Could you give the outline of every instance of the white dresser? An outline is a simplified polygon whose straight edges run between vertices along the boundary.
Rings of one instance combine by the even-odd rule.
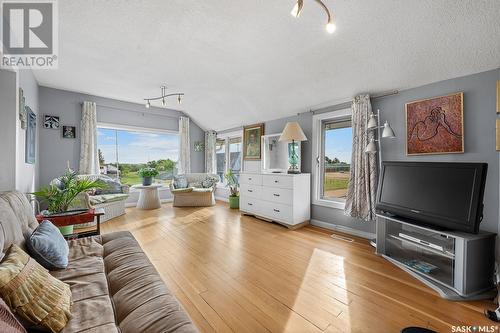
[[[243,213],[279,223],[291,228],[296,228],[308,223],[310,219],[310,174],[269,174],[242,173],[240,177],[240,209]]]

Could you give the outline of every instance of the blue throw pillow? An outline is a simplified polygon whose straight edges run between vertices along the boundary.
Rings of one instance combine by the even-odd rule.
[[[181,176],[175,176],[174,179],[174,188],[179,189],[183,188],[187,188],[188,187],[188,183],[186,177],[183,175],[179,175]]]
[[[69,248],[68,244],[57,227],[53,225],[50,221],[44,220],[33,232],[26,241],[26,245],[29,253],[39,264],[49,270],[63,269],[68,266],[68,262]]]

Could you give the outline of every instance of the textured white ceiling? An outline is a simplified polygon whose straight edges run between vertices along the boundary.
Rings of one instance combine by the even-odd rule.
[[[141,103],[144,97],[159,95],[159,85],[166,83],[172,91],[186,92],[185,103],[179,108],[174,97],[166,107],[183,110],[204,128],[219,130],[274,119],[342,101],[362,91],[375,93],[393,89],[402,89],[500,67],[500,0],[324,0],[333,12],[337,25],[337,32],[330,36],[324,29],[325,17],[319,6],[311,0],[305,0],[305,8],[299,20],[289,14],[295,0],[151,0],[147,1],[91,0],[59,0],[60,45],[59,70],[38,71],[34,74],[42,85]]]

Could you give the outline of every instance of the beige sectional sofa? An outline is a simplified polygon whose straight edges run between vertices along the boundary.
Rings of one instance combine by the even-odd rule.
[[[70,285],[73,304],[71,310],[72,318],[62,332],[80,332],[131,333],[146,332],[150,333],[163,332],[198,332],[195,327],[176,299],[167,288],[159,275],[130,232],[118,232],[109,234],[73,240],[69,242],[69,265],[66,269],[49,272],[54,276]],[[24,195],[18,192],[0,192],[0,240],[1,258],[13,242],[24,248],[25,237],[30,235],[38,224],[32,212],[32,208]]]

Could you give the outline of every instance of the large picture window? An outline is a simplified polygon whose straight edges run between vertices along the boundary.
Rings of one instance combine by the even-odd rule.
[[[141,183],[141,179],[137,172],[144,167],[151,167],[155,168],[159,171],[159,175],[155,178],[155,182],[168,185],[171,181],[176,172],[179,153],[179,139],[177,134],[156,130],[125,128],[106,126],[98,126],[98,149],[100,169],[101,174],[105,174],[110,177],[120,180],[122,184],[133,185]]]
[[[352,129],[350,115],[350,109],[347,109],[314,116],[313,125],[313,132],[315,140],[313,148],[316,161],[316,166],[313,170],[313,180],[314,184],[313,203],[331,207],[340,208],[344,207],[350,180],[350,172],[352,149]]]

